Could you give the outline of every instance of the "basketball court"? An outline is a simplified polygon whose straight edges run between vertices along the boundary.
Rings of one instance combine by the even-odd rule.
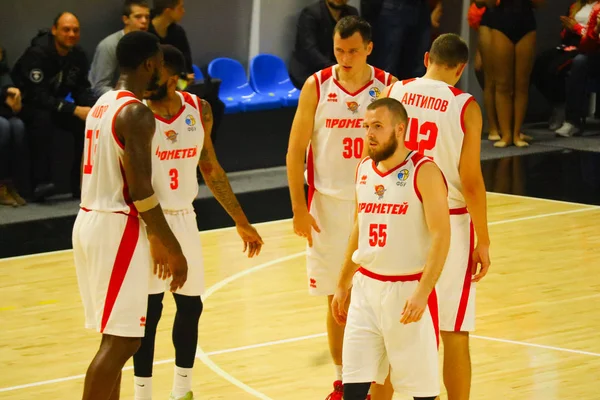
[[[488,193],[492,266],[489,274],[479,285],[477,301],[477,330],[471,341],[473,368],[472,400],[534,399],[538,400],[598,399],[600,390],[600,272],[600,207],[509,195]],[[256,225],[266,243],[259,258],[247,259],[242,253],[242,245],[233,228],[208,231],[201,233],[206,268],[205,310],[200,321],[199,345],[194,373],[194,390],[197,399],[321,400],[330,392],[333,375],[325,335],[325,300],[307,295],[305,268],[304,241],[293,234],[290,219]],[[99,344],[99,334],[85,330],[71,250],[0,260],[0,322],[0,399],[77,399],[81,397],[84,373]],[[158,332],[154,374],[154,399],[167,399],[172,384],[173,352],[170,335],[174,306],[171,296],[165,296],[165,308]],[[132,369],[130,361],[123,377],[122,399],[133,399]]]

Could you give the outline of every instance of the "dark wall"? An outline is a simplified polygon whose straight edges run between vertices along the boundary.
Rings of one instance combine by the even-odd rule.
[[[12,1],[2,1],[0,13],[0,45],[6,48],[11,65],[23,52],[38,29],[50,27],[55,16],[61,11],[68,10],[78,15],[82,27],[81,43],[91,61],[97,43],[106,36],[122,28],[121,15],[123,0],[14,0]],[[185,4],[187,13],[182,22],[190,40],[194,62],[201,65],[206,63],[218,56],[234,57],[245,63],[248,55],[252,5],[252,0],[187,0]]]

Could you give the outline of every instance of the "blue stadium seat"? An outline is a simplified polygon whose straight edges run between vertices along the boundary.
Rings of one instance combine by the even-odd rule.
[[[249,84],[243,66],[238,61],[227,58],[217,58],[210,63],[208,69],[209,75],[222,80],[219,92],[219,97],[226,105],[226,113],[230,113],[234,104],[240,103],[242,111],[253,111],[280,108],[283,104],[280,98],[256,93]]]
[[[201,70],[197,65],[193,64],[192,66],[196,81],[202,81],[205,79],[203,74]]]
[[[276,96],[282,99],[285,106],[292,107],[297,106],[299,98],[300,91],[294,87],[290,79],[287,69],[283,60],[276,56],[268,54],[261,54],[253,58],[250,65],[250,82],[255,91],[265,95]]]

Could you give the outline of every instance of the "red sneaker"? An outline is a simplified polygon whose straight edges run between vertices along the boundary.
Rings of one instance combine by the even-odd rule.
[[[343,400],[343,386],[342,381],[335,381],[333,384],[334,388],[334,391],[328,395],[325,399],[326,400]]]

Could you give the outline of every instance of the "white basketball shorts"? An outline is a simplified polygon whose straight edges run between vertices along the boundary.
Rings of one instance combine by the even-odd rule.
[[[307,270],[309,290],[310,295],[334,295],[341,269],[354,223],[355,205],[354,201],[341,200],[315,191],[311,199],[309,206],[310,213],[314,218],[321,232],[312,231],[313,247],[307,247]]]
[[[202,250],[195,212],[192,210],[187,210],[174,213],[165,212],[166,219],[170,227],[181,246],[183,253],[186,258],[188,266],[188,272],[187,279],[182,288],[178,289],[175,293],[188,296],[199,296],[203,294],[204,290],[204,272]],[[152,273],[150,280],[149,294],[156,294],[165,292],[170,290],[170,283],[172,279],[162,280]]]
[[[451,332],[470,332],[475,330],[475,284],[471,282],[471,263],[474,244],[474,232],[470,217],[465,209],[453,209],[450,216],[451,228],[451,240],[449,252],[442,272],[436,286],[439,301],[440,323],[440,330]]]
[[[435,289],[430,296],[427,308],[419,321],[407,324],[400,323],[401,314],[407,300],[417,288],[420,274],[401,277],[387,277],[375,274],[362,268],[354,275],[351,300],[345,330],[343,345],[343,383],[357,383],[376,382],[382,385],[391,369],[391,381],[395,391],[414,397],[428,397],[440,395],[438,357],[438,314]]]
[[[145,328],[149,277],[151,273],[151,262],[145,226],[138,217],[117,213],[100,212],[80,210],[75,222],[72,237],[75,263],[79,287],[85,313],[85,327],[106,334],[123,337],[143,337]]]

